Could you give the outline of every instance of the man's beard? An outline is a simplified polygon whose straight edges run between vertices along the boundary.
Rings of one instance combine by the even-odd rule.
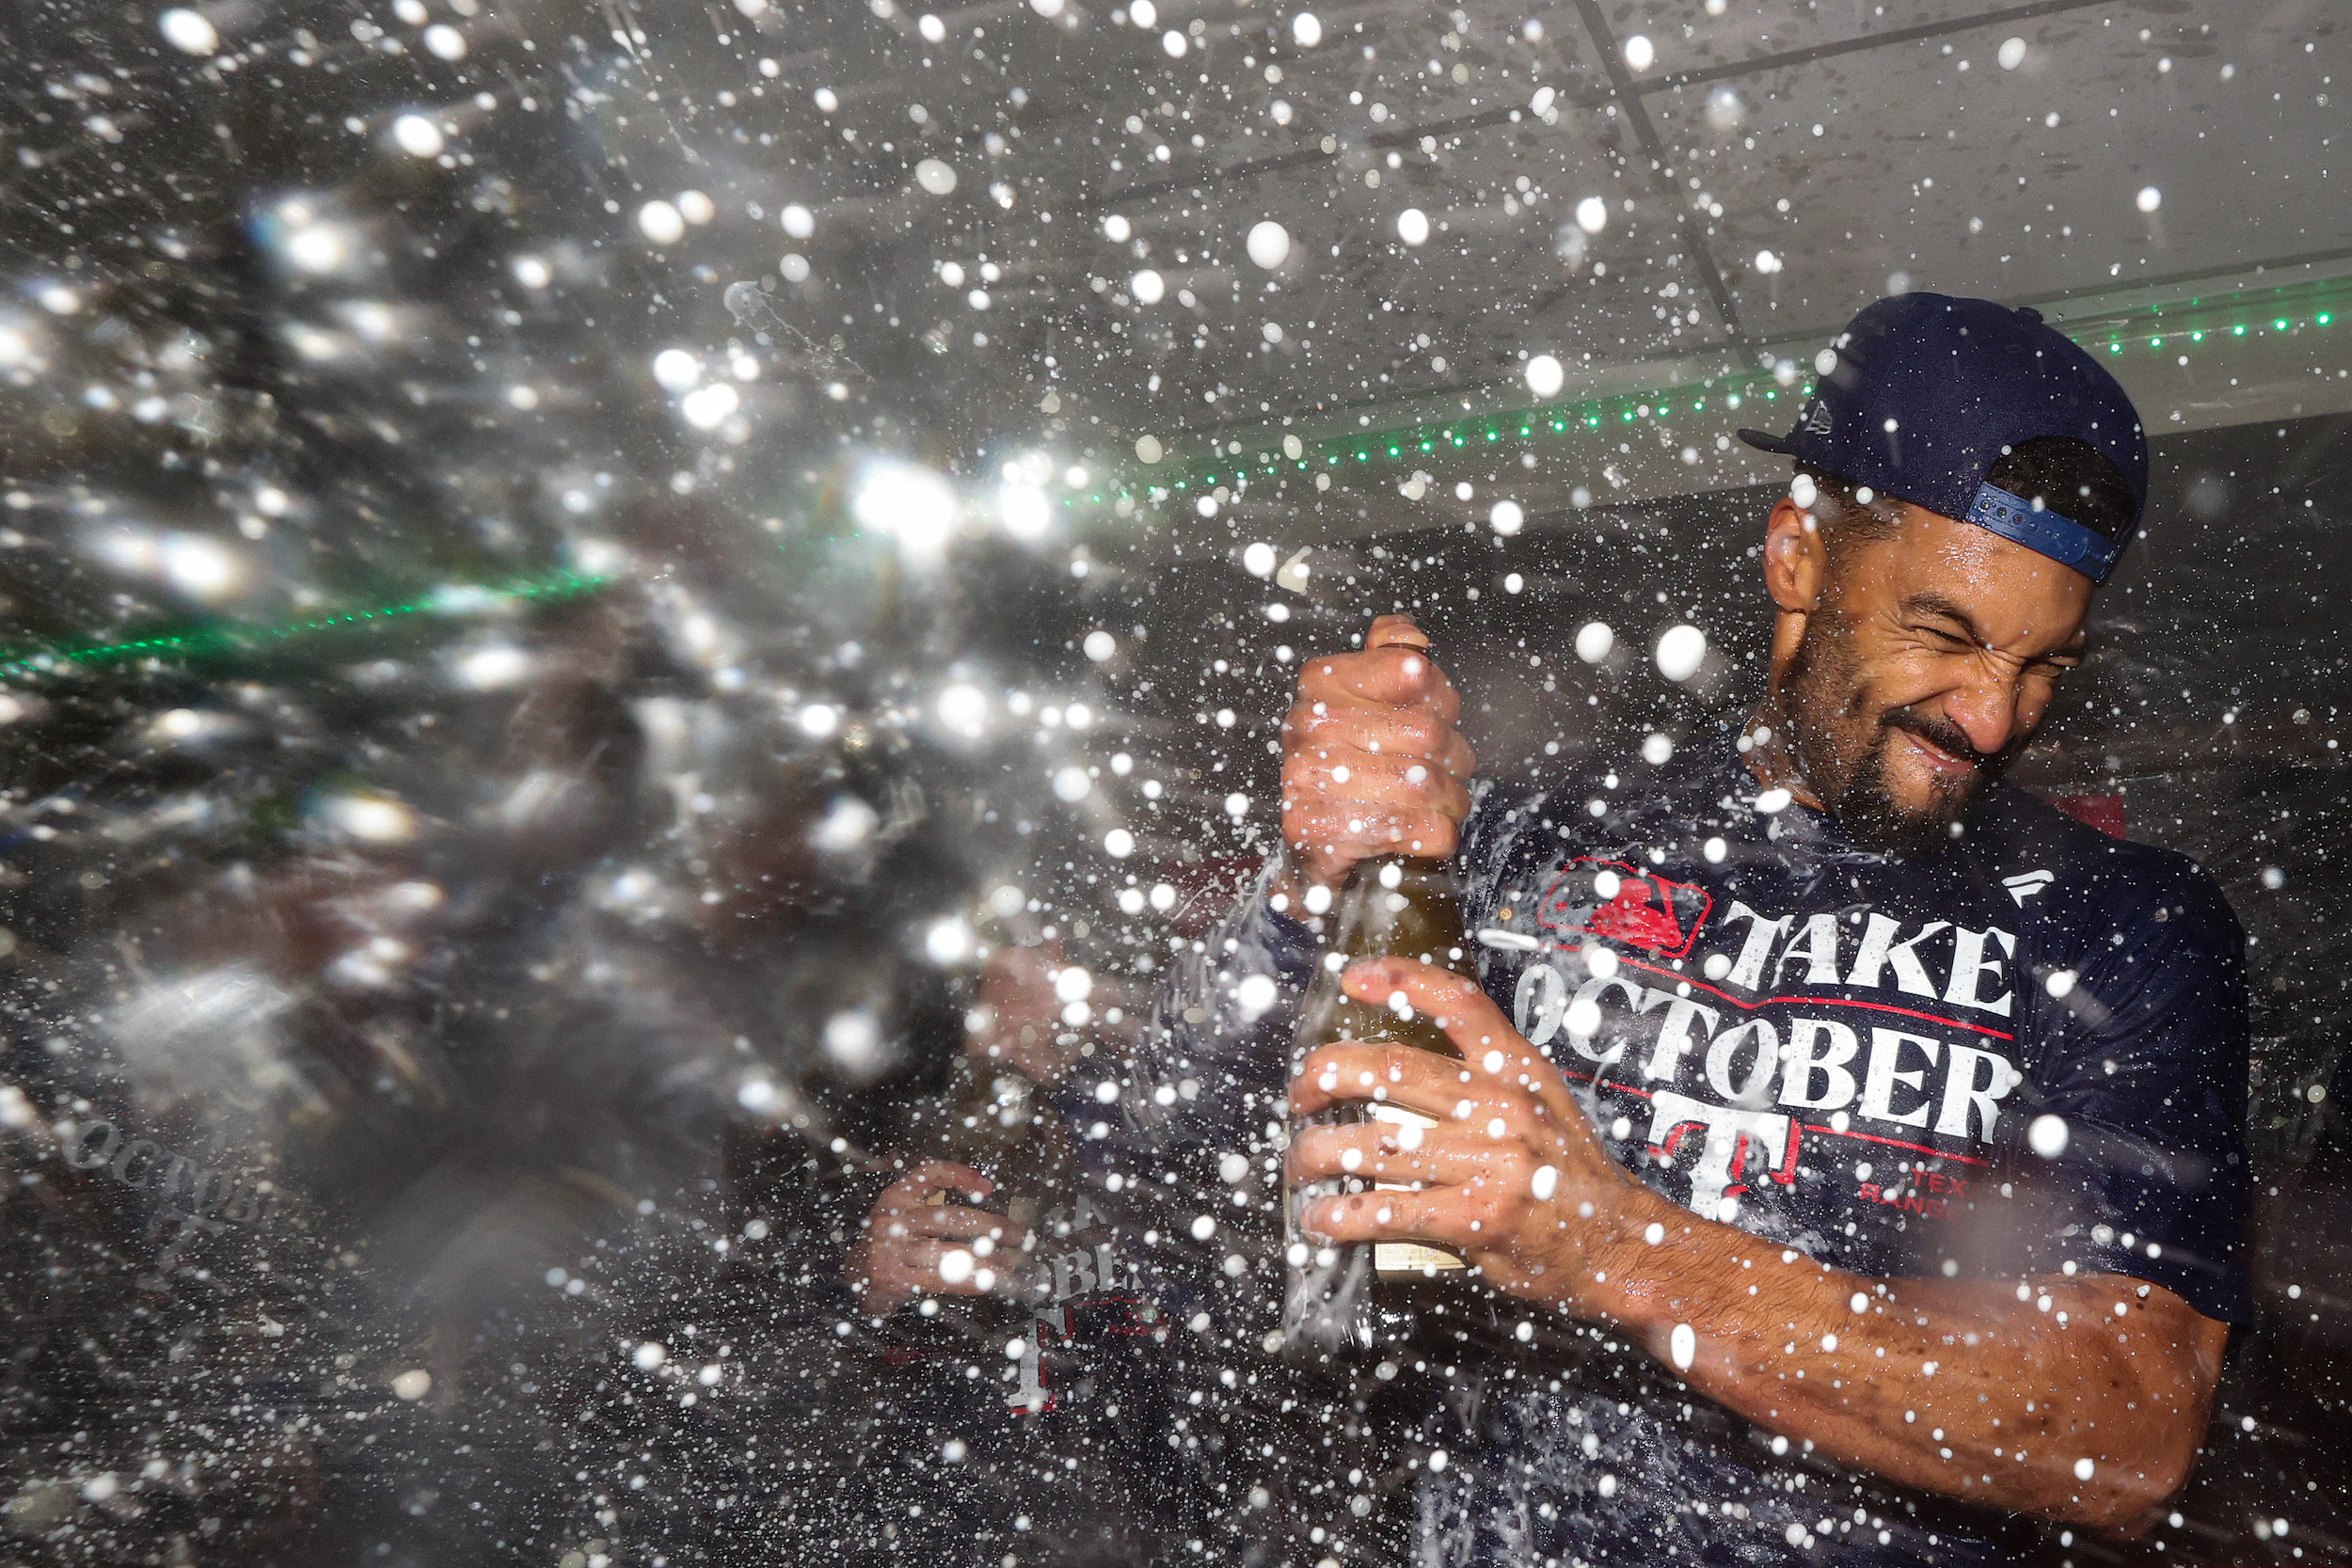
[[[1850,836],[1863,847],[1898,859],[1926,859],[1943,852],[1985,790],[2002,775],[2028,737],[2021,734],[1998,753],[1980,753],[1952,721],[1902,705],[1882,712],[1858,752],[1841,739],[1841,727],[1864,710],[1869,699],[1857,679],[1857,664],[1842,616],[1818,611],[1808,619],[1804,635],[1783,680],[1782,710],[1789,730],[1787,748],[1808,786]],[[1893,797],[1887,782],[1887,753],[1899,729],[1975,766],[1965,776],[1935,779],[1931,802],[1924,811],[1902,807]]]

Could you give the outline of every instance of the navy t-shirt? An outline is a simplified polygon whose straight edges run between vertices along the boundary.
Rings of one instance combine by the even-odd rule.
[[[1896,861],[1856,847],[1832,819],[1760,787],[1727,736],[1654,767],[1638,761],[1568,789],[1482,791],[1456,862],[1485,989],[1576,1083],[1612,1155],[1673,1201],[1830,1264],[1869,1276],[2009,1277],[2059,1272],[2125,1275],[2175,1291],[2202,1315],[2236,1324],[2251,1319],[2245,1271],[2247,1029],[2242,931],[2212,879],[2181,854],[2110,838],[2005,784],[1991,790],[1960,839],[1931,860]],[[2005,1561],[1975,1528],[1994,1521],[1829,1467],[1694,1394],[1637,1353],[1596,1336],[1575,1354],[1460,1370],[1431,1431],[1454,1455],[1419,1497],[1422,1554],[1432,1561],[1710,1560]],[[1172,1003],[1168,1046],[1205,1085],[1198,1117],[1222,1120],[1216,1100],[1246,1100],[1252,1123],[1288,1060],[1289,1006],[1255,1016],[1236,1006],[1254,973],[1303,987],[1320,939],[1263,906],[1238,911]]]

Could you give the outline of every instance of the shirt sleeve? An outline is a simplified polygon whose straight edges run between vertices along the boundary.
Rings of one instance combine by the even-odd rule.
[[[2246,1239],[2249,1180],[2243,1128],[2248,1091],[2249,1035],[2244,932],[2210,877],[2182,861],[2145,877],[2108,877],[2104,895],[2073,928],[2071,951],[2051,943],[2052,961],[2038,966],[2027,1003],[2041,1015],[2012,1144],[2015,1173],[2057,1202],[2056,1223],[2040,1228],[2029,1267],[2125,1275],[2171,1289],[2204,1316],[2239,1325],[2252,1321]]]
[[[1270,904],[1270,866],[1212,931],[1172,954],[1151,1024],[1120,1069],[1115,1105],[1094,1104],[1080,1143],[1101,1209],[1110,1216],[1145,1291],[1174,1323],[1214,1338],[1237,1331],[1266,1289],[1279,1289],[1281,1225],[1277,1191],[1263,1163],[1278,1150],[1296,1018],[1323,944],[1318,932]],[[1246,1178],[1236,1183],[1229,1161],[1234,1155],[1248,1162]],[[1236,1259],[1256,1283],[1244,1290],[1232,1267]]]
[[[1277,868],[1270,863],[1232,910],[1207,936],[1172,957],[1155,1018],[1136,1053],[1120,1102],[1120,1137],[1131,1145],[1166,1152],[1208,1145],[1229,1148],[1264,1140],[1264,1126],[1287,1085],[1292,1037],[1324,941],[1307,923],[1273,908],[1268,889]]]

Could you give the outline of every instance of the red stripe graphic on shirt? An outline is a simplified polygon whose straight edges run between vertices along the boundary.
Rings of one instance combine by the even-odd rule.
[[[1992,1163],[1986,1159],[1963,1155],[1893,1138],[1853,1131],[1841,1132],[1831,1127],[1804,1123],[1804,1131],[1872,1142],[1974,1165],[1988,1165]]]
[[[1898,1148],[1941,1159],[1982,1166],[1990,1165],[1991,1160],[1955,1153],[1894,1138],[1853,1131],[1842,1131],[1830,1126],[1814,1124],[1798,1124],[1804,1132],[1860,1140]],[[1645,1099],[1653,1098],[1652,1092],[1626,1083],[1600,1079],[1597,1075],[1561,1069],[1564,1078],[1594,1085],[1597,1088],[1626,1093]]]
[[[1672,980],[1687,983],[1746,1011],[1756,1011],[1766,1006],[1835,1006],[1882,1011],[1970,1031],[2007,1041],[2013,1041],[2014,1035],[1987,1027],[1897,1006],[1852,999],[1798,995],[1777,996],[1756,1003],[1744,1002],[1703,981],[1618,954],[1620,963]]]

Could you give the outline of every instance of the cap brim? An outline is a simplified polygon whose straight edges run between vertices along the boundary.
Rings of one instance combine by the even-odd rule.
[[[1782,455],[1795,456],[1795,448],[1789,440],[1752,429],[1740,429],[1735,433],[1740,440],[1751,447]]]

